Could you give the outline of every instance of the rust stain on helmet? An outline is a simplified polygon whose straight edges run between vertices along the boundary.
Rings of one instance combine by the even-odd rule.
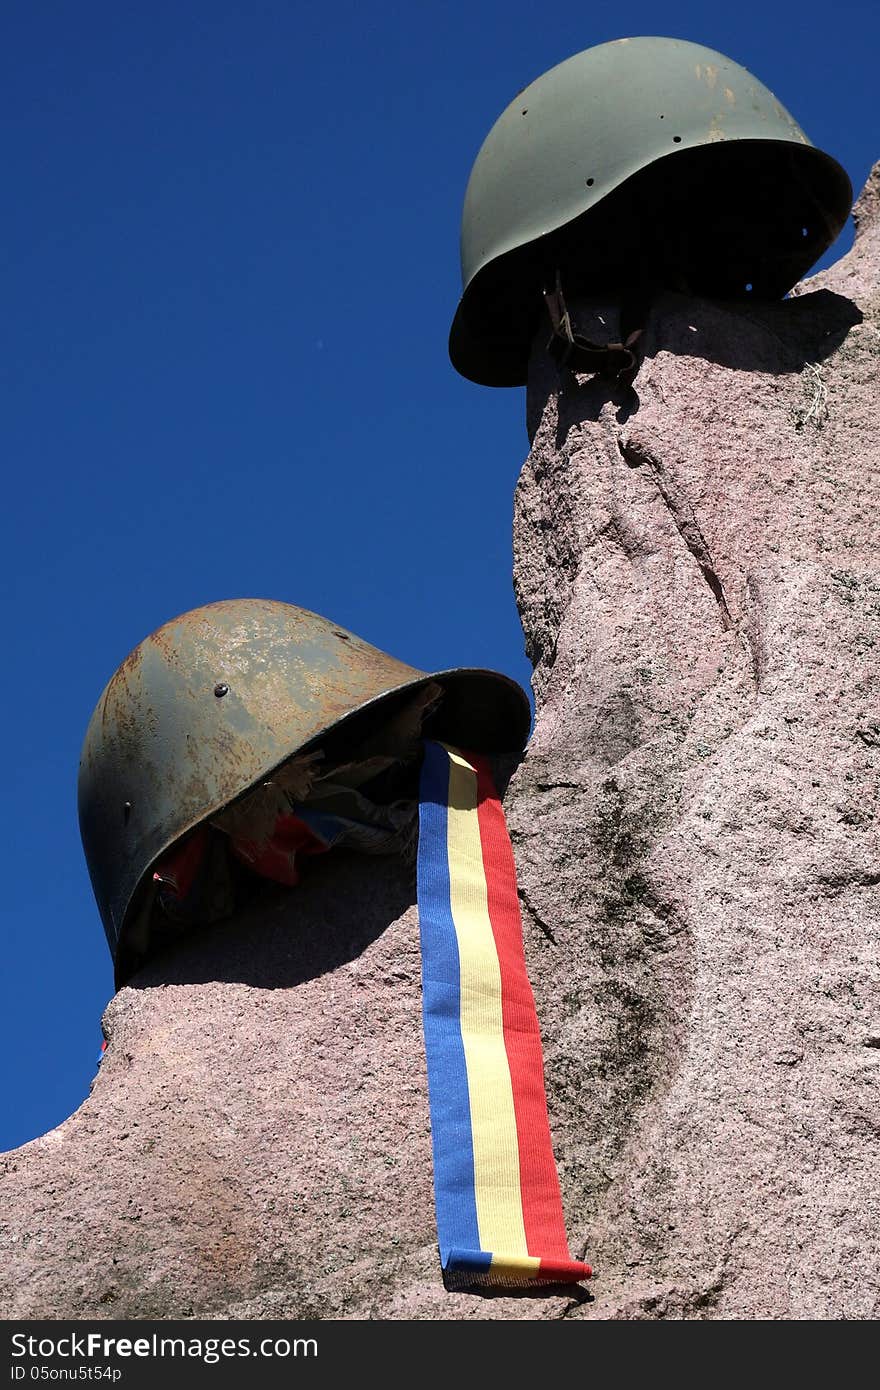
[[[134,903],[157,858],[186,833],[242,795],[295,753],[390,711],[394,697],[435,680],[444,694],[431,726],[432,735],[484,752],[517,751],[527,738],[530,714],[525,693],[508,677],[484,670],[456,670],[429,674],[401,662],[319,615],[279,601],[249,599],[218,602],[183,614],[149,636],[123,661],[102,695],[85,736],[79,773],[79,814],[83,844],[99,909],[120,980],[126,972],[125,939]]]

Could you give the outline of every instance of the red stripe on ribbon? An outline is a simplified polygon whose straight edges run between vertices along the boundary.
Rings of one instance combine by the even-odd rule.
[[[488,897],[488,909],[501,970],[503,1036],[511,1075],[520,1164],[520,1182],[526,1242],[529,1254],[541,1257],[541,1274],[554,1269],[573,1271],[565,1231],[559,1182],[553,1154],[543,1078],[543,1059],[538,1021],[524,956],[514,860],[503,811],[487,760],[469,753],[468,757],[478,776],[478,818]]]
[[[588,1279],[592,1277],[592,1267],[588,1264],[569,1259],[563,1260],[546,1260],[542,1258],[539,1269],[539,1279],[551,1282],[569,1282],[573,1279]]]

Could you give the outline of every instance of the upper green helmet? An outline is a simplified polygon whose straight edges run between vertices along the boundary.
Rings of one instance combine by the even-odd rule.
[[[314,613],[285,603],[262,600],[237,600],[211,604],[180,616],[145,639],[122,663],[100,698],[85,736],[79,772],[79,814],[84,853],[120,984],[150,951],[149,940],[136,940],[133,928],[156,862],[184,836],[267,778],[293,755],[320,746],[331,759],[342,759],[432,682],[439,689],[421,733],[487,754],[521,750],[531,722],[528,700],[518,685],[505,676],[484,670],[460,669],[429,675],[399,661]]]
[[[670,288],[713,297],[782,298],[836,238],[848,217],[853,195],[848,175],[834,159],[818,150],[768,89],[740,65],[704,46],[669,38],[634,37],[593,47],[559,64],[522,91],[497,120],[478,154],[467,188],[461,229],[462,297],[450,332],[451,363],[467,378],[486,385],[524,385],[530,348],[542,313],[542,294],[560,281],[568,294]]]

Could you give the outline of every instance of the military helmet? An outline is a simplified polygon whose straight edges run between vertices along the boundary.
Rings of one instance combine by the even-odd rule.
[[[430,675],[393,658],[321,616],[283,602],[247,599],[214,603],[181,615],[145,639],[121,664],[101,696],[86,732],[79,769],[79,812],[82,840],[96,898],[120,984],[139,961],[129,942],[130,927],[156,861],[181,838],[254,787],[294,755],[319,746],[340,758],[423,688],[434,682],[442,693],[422,733],[484,753],[519,752],[527,739],[531,710],[522,688],[504,675],[480,669],[453,669]]]
[[[835,160],[815,147],[774,95],[746,69],[713,50],[683,40],[635,36],[600,45],[569,58],[528,85],[498,118],[477,156],[466,191],[461,230],[462,297],[452,326],[449,347],[452,363],[461,374],[483,385],[520,385],[526,382],[528,355],[542,312],[542,292],[553,289],[558,271],[566,293],[605,292],[645,285],[716,297],[782,298],[836,238],[848,216],[853,195],[848,175]]]

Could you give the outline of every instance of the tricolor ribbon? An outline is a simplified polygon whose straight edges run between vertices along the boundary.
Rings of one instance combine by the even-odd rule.
[[[579,1281],[591,1277],[591,1266],[570,1258],[548,1119],[539,1026],[525,964],[514,861],[503,812],[486,759],[427,741],[421,777],[418,891],[422,959],[423,1011],[433,1146],[435,1201],[441,1261],[448,1283],[505,1285]]]

